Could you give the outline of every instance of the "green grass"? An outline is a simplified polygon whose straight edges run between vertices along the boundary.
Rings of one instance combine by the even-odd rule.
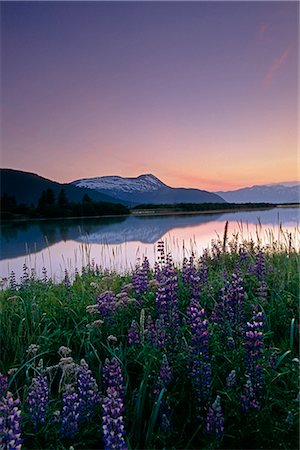
[[[60,372],[56,371],[51,379],[51,400],[46,424],[35,433],[31,425],[26,404],[26,399],[31,380],[40,369],[39,363],[45,368],[56,365],[59,361],[58,350],[60,346],[70,347],[76,364],[84,357],[96,379],[101,391],[101,371],[105,358],[115,356],[121,363],[126,388],[125,423],[128,448],[253,449],[298,449],[298,420],[299,404],[296,400],[299,390],[298,384],[299,366],[297,361],[299,344],[298,310],[299,304],[299,256],[296,250],[274,246],[266,250],[267,284],[267,296],[260,302],[257,296],[258,278],[242,263],[237,251],[225,251],[216,259],[211,253],[207,262],[208,270],[208,281],[203,289],[200,301],[210,321],[210,352],[213,376],[210,405],[219,394],[225,421],[225,433],[222,439],[205,435],[201,418],[197,416],[193,390],[187,369],[187,349],[191,336],[190,328],[182,321],[179,334],[179,344],[167,349],[158,349],[147,343],[138,347],[128,345],[127,332],[133,318],[140,324],[141,316],[150,314],[155,318],[155,290],[151,288],[142,296],[142,306],[133,299],[140,299],[133,291],[128,292],[133,301],[117,310],[112,320],[105,320],[103,325],[98,328],[93,322],[101,317],[87,313],[86,307],[96,303],[97,296],[108,288],[119,294],[123,286],[131,281],[131,274],[121,275],[116,273],[99,275],[87,271],[81,276],[77,276],[71,286],[67,287],[62,283],[43,282],[36,280],[30,281],[15,291],[8,289],[1,292],[1,351],[0,372],[5,375],[15,368],[9,379],[9,390],[21,399],[23,448],[34,449],[69,449],[71,444],[75,449],[103,448],[101,433],[101,409],[94,421],[82,429],[73,442],[60,441],[59,424],[53,422],[53,413],[61,407],[61,395],[59,391]],[[264,397],[259,410],[247,415],[241,413],[240,402],[244,377],[244,348],[241,341],[232,349],[228,348],[221,332],[210,318],[225,280],[238,266],[242,276],[246,295],[244,312],[246,321],[251,319],[254,304],[259,303],[259,309],[265,313],[266,322],[264,332],[264,372],[265,384]],[[167,389],[163,388],[156,400],[150,394],[164,351],[174,370],[173,381]],[[186,317],[186,309],[190,300],[190,293],[182,279],[180,268],[178,272],[179,282],[178,297],[181,320]],[[165,398],[169,399],[172,426],[169,432],[163,433],[158,423],[160,407]],[[228,388],[225,382],[227,375],[235,368],[239,381],[236,388]],[[266,361],[275,350],[278,354],[276,370],[271,369]],[[248,246],[248,266],[255,261],[257,250]],[[26,353],[31,344],[39,345],[38,353],[34,356]],[[294,418],[294,425],[288,425],[285,420],[290,410]],[[107,339],[110,335],[117,337],[117,343]],[[223,248],[232,248],[223,242]]]

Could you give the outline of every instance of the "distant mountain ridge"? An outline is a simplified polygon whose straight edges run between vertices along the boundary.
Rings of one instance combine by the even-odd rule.
[[[52,189],[56,198],[61,190],[64,189],[68,200],[74,202],[81,202],[86,193],[94,201],[100,202],[117,203],[116,199],[107,195],[88,189],[77,187],[71,184],[62,184],[45,178],[33,173],[11,169],[4,169],[0,168],[0,175],[1,197],[6,193],[9,196],[15,196],[17,203],[24,203],[30,205],[31,203],[36,206],[43,190]],[[119,203],[127,203],[122,201]]]
[[[297,184],[290,186],[286,184],[256,185],[249,187],[242,188],[237,190],[229,191],[219,191],[215,193],[220,196],[230,203],[266,202],[269,203],[300,203],[300,183]]]
[[[108,176],[82,179],[74,181],[73,184],[78,187],[87,188],[91,190],[117,198],[130,203],[132,205],[138,204],[183,203],[225,203],[224,199],[218,195],[204,190],[185,188],[173,188],[165,184],[155,176],[151,174],[146,174],[133,178],[128,178],[117,176]]]

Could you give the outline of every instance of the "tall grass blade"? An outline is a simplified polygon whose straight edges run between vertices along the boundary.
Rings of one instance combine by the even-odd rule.
[[[280,365],[284,358],[290,353],[291,353],[291,350],[287,350],[284,354],[279,357],[277,362],[276,364],[276,368]]]
[[[165,386],[161,391],[156,402],[154,403],[151,415],[150,417],[148,429],[147,433],[146,438],[145,448],[150,449],[151,447],[152,449],[151,444],[153,437],[153,432],[154,428],[157,418],[160,406],[165,390]]]
[[[294,332],[295,322],[295,318],[292,318],[290,328],[290,347],[291,351],[293,349],[294,341]]]

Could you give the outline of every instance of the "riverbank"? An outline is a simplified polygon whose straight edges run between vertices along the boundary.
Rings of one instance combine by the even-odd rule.
[[[82,216],[58,217],[38,217],[34,218],[30,217],[22,217],[6,219],[0,219],[3,224],[12,222],[14,223],[47,221],[66,220],[70,221],[73,220],[99,219],[106,218],[125,218],[131,215],[139,217],[146,216],[155,216],[178,215],[193,215],[230,213],[253,211],[262,211],[277,208],[300,208],[300,204],[269,204],[266,206],[260,206],[246,207],[240,206],[238,207],[234,206],[231,208],[221,208],[202,210],[178,210],[177,207],[164,209],[162,208],[156,209],[153,207],[150,209],[142,208],[144,209],[131,209],[129,214],[111,214],[91,216],[90,215]]]

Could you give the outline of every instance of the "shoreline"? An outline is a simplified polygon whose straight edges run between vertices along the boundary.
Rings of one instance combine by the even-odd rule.
[[[260,211],[271,210],[277,208],[289,208],[300,209],[300,204],[274,204],[274,206],[249,208],[249,207],[242,208],[222,209],[211,210],[195,211],[183,211],[156,209],[152,209],[132,210],[130,214],[111,215],[91,216],[74,216],[70,217],[34,218],[7,219],[1,220],[1,225],[12,223],[17,223],[36,222],[45,221],[68,220],[78,220],[110,218],[124,218],[132,216],[137,217],[169,216],[176,215],[199,215],[232,213],[239,212]]]

